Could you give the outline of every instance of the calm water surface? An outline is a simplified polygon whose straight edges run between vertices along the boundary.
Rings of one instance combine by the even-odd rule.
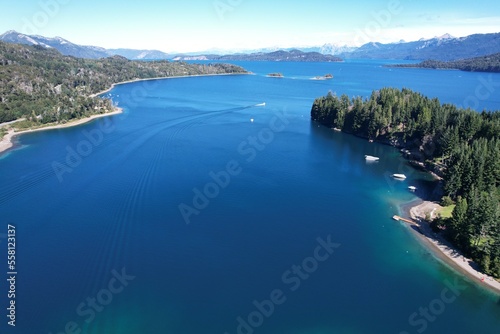
[[[309,115],[313,100],[331,90],[339,94],[368,96],[372,90],[385,86],[408,87],[445,102],[490,109],[500,109],[498,94],[481,101],[474,93],[484,80],[500,82],[500,75],[408,69],[388,69],[373,61],[353,61],[337,64],[241,63],[256,75],[173,79],[117,86],[109,95],[124,109],[124,113],[76,127],[20,136],[18,149],[0,156],[0,208],[3,233],[7,233],[7,224],[15,225],[17,238],[16,329],[7,326],[6,280],[2,278],[2,333],[222,333],[281,333],[302,334],[359,333],[498,333],[500,326],[500,296],[487,292],[439,262],[415,240],[408,227],[390,220],[401,204],[416,199],[406,190],[409,184],[425,189],[429,180],[425,174],[410,170],[395,149],[324,128],[310,122]],[[400,171],[410,176],[405,182],[396,182],[387,176]],[[309,78],[330,73],[336,77],[330,81],[314,81]],[[380,156],[380,163],[366,164],[364,154]],[[283,72],[285,79],[266,78],[269,72]],[[0,242],[1,253],[7,254],[5,237]]]

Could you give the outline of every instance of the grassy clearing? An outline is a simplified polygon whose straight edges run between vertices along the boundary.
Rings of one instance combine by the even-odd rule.
[[[452,213],[456,205],[452,205],[451,206],[443,207],[440,211],[439,209],[438,214],[442,215],[441,216],[441,217],[446,218],[450,218],[452,217]]]

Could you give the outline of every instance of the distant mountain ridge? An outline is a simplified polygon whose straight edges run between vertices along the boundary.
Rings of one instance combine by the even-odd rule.
[[[422,60],[433,59],[441,61],[449,61],[484,56],[500,52],[500,33],[492,33],[488,34],[476,34],[464,37],[454,37],[448,34],[428,39],[423,39],[407,42],[403,40],[393,43],[388,43],[370,42],[358,47],[343,45],[344,46],[328,43],[318,47],[276,48],[266,48],[232,54],[228,51],[223,57],[227,60],[234,58],[241,58],[235,56],[252,54],[271,53],[281,51],[286,51],[291,52],[295,50],[299,50],[303,52],[315,52],[326,55],[332,55],[346,59],[358,59],[362,58],[371,59],[391,59],[414,60]],[[202,52],[198,53],[189,53],[190,60],[210,60],[218,57],[211,52]],[[186,55],[179,55],[180,59],[189,60]]]
[[[118,55],[122,56],[131,60],[162,60],[171,59],[172,55],[163,52],[158,50],[147,50],[125,49],[107,49],[108,55]]]
[[[365,44],[354,51],[340,54],[339,56],[345,58],[391,59],[416,60],[422,60],[431,59],[443,61],[450,61],[469,58],[484,56],[500,52],[500,33],[492,33],[490,34],[476,34],[465,37],[455,38],[448,34],[427,40],[422,39],[418,41],[399,43],[393,43],[385,44],[373,42]]]
[[[95,46],[84,46],[73,43],[60,37],[49,38],[35,35],[26,35],[12,30],[0,35],[0,40],[5,42],[30,45],[38,45],[48,48],[54,48],[63,54],[81,58],[95,59],[118,55],[134,60],[172,59],[179,60],[247,60],[288,61],[338,61],[342,58],[347,59],[357,59],[361,58],[374,59],[432,60],[449,61],[485,56],[500,52],[500,33],[478,34],[456,38],[448,34],[430,39],[424,39],[408,42],[403,41],[385,44],[376,42],[366,43],[360,47],[342,46],[328,43],[317,47],[290,48],[280,49],[276,47],[230,54],[229,50],[225,55],[215,54],[220,52],[214,50],[205,52],[173,55],[157,50],[107,49]]]
[[[94,46],[82,46],[73,43],[60,37],[51,38],[35,35],[26,35],[12,30],[0,35],[0,41],[11,43],[29,45],[36,45],[48,48],[53,48],[57,50],[62,54],[82,58],[95,59],[109,57],[110,55],[106,50],[106,49]]]
[[[331,43],[327,43],[321,46],[296,47],[288,48],[281,48],[277,47],[271,48],[263,48],[255,50],[247,50],[238,52],[234,52],[218,53],[219,54],[235,54],[264,53],[268,53],[278,51],[288,51],[299,50],[303,52],[316,52],[327,55],[338,55],[342,53],[346,53],[354,51],[359,48],[358,47],[343,45],[339,45]],[[201,52],[207,54],[215,54],[212,52]]]
[[[281,50],[268,53],[263,52],[247,54],[217,55],[184,56],[178,56],[173,59],[175,60],[203,60],[226,61],[267,61],[290,62],[339,62],[343,59],[332,55],[325,55],[318,52],[305,52],[294,49],[296,50],[287,51]]]
[[[48,48],[53,48],[59,51],[62,55],[71,56],[79,58],[96,59],[117,55],[122,56],[131,60],[146,60],[150,59],[161,60],[170,59],[171,56],[163,52],[156,50],[113,49],[107,49],[95,46],[84,46],[73,43],[60,37],[51,38],[35,35],[26,35],[12,30],[0,35],[0,41],[11,43],[29,45],[36,45]]]
[[[340,61],[343,59],[330,55],[325,55],[318,52],[304,52],[299,50],[295,50],[286,51],[282,50],[266,53],[262,52],[249,54],[223,55],[206,55],[190,56],[180,55],[175,57],[161,51],[155,50],[113,49],[106,49],[94,46],[82,46],[73,43],[60,37],[51,38],[35,35],[26,35],[12,30],[0,35],[0,41],[11,43],[29,45],[35,45],[58,50],[62,55],[73,56],[78,58],[97,59],[117,55],[122,56],[131,60],[163,60],[167,59],[182,60],[232,60],[275,61],[307,61],[330,62]]]

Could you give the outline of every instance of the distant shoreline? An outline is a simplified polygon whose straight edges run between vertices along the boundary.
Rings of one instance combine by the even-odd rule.
[[[463,275],[469,278],[472,282],[497,294],[500,294],[500,282],[492,277],[480,272],[476,270],[477,266],[471,259],[466,258],[447,241],[444,237],[433,232],[429,224],[425,219],[426,214],[430,214],[432,218],[436,209],[442,207],[434,202],[418,200],[401,206],[401,212],[418,222],[420,227],[418,229],[410,227],[413,235],[417,237],[418,241],[437,258]]]
[[[199,77],[222,76],[245,75],[249,75],[253,73],[248,72],[246,73],[231,73],[209,74],[188,75],[182,76],[173,76],[153,78],[135,79],[121,82],[112,84],[111,87],[107,89],[97,93],[90,95],[89,97],[93,98],[103,94],[107,93],[115,88],[115,86],[126,84],[139,82],[144,81],[149,81],[169,79],[190,78],[195,77]]]
[[[23,134],[41,131],[51,130],[76,126],[86,123],[98,118],[116,115],[122,113],[123,109],[115,106],[113,111],[102,114],[97,114],[83,119],[79,119],[63,124],[24,130],[17,132],[11,128],[3,137],[0,141],[0,154],[10,149],[14,146],[13,139],[15,137]],[[176,76],[152,78],[138,79],[130,80],[112,84],[110,88],[88,96],[93,98],[106,93],[114,89],[118,85],[133,83],[142,81],[146,81],[170,79],[201,77],[219,76],[242,75],[247,75],[253,73],[221,73],[219,74],[202,74],[196,75]]]

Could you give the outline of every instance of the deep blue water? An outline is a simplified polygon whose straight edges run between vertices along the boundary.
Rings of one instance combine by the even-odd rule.
[[[345,333],[497,333],[500,326],[500,297],[485,290],[435,259],[415,238],[408,227],[390,220],[402,204],[416,198],[406,190],[411,183],[423,189],[427,185],[428,175],[409,169],[395,149],[320,127],[310,122],[309,114],[313,99],[331,90],[339,94],[368,96],[372,90],[386,86],[407,87],[449,103],[475,102],[478,109],[500,109],[499,94],[478,89],[486,82],[500,83],[500,75],[409,69],[389,69],[374,61],[353,61],[337,64],[303,63],[241,63],[256,75],[188,78],[142,82],[118,86],[109,94],[125,113],[97,120],[81,126],[20,136],[17,149],[0,156],[0,191],[1,233],[7,233],[7,224],[15,224],[17,241],[16,329],[9,328],[3,313],[2,332],[23,333],[280,333],[303,334]],[[7,309],[5,269],[2,276],[1,309]],[[400,171],[410,176],[405,182],[396,182],[387,176]],[[333,81],[313,81],[308,78],[333,73]],[[366,164],[364,154],[382,157],[378,164]],[[285,79],[267,78],[264,74],[281,71]],[[1,254],[7,254],[5,238],[0,242]]]

